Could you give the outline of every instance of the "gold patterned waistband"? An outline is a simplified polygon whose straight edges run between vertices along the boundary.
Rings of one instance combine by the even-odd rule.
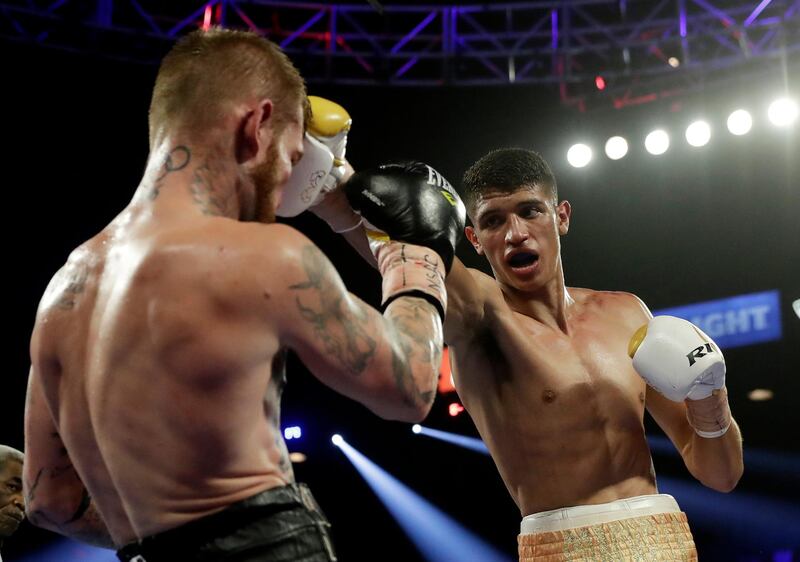
[[[519,562],[599,561],[697,561],[697,555],[686,517],[682,511],[631,517],[609,522],[561,530],[522,535],[518,536]]]

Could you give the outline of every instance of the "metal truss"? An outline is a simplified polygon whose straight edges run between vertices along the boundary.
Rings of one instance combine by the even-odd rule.
[[[213,25],[251,29],[279,43],[298,65],[309,82],[404,86],[538,84],[557,85],[564,102],[582,104],[586,97],[607,86],[606,98],[614,91],[614,104],[623,105],[704,83],[729,70],[760,72],[773,66],[791,64],[800,50],[800,0],[727,1],[723,0],[586,0],[422,6],[385,5],[380,11],[369,4],[335,4],[258,0],[167,1],[151,0],[0,0],[0,37],[148,63],[156,63],[176,37],[198,27]]]

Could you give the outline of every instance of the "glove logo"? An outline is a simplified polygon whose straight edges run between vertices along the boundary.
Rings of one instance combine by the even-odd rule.
[[[318,185],[328,174],[322,170],[317,170],[310,175],[308,186],[303,191],[301,195],[301,200],[306,203],[310,202],[319,190]]]
[[[437,171],[429,165],[425,164],[425,165],[428,170],[428,175],[427,184],[437,187],[442,187],[446,190],[452,193],[453,189],[449,182]]]
[[[710,343],[705,343],[705,344],[694,349],[689,353],[686,356],[689,362],[689,367],[695,364],[696,360],[705,356],[710,353],[714,353],[715,352]]]
[[[361,192],[363,196],[371,201],[376,205],[380,207],[384,207],[385,206],[383,202],[380,198],[366,189]]]
[[[440,192],[451,205],[455,207],[458,204],[452,194],[446,191],[442,190]]]

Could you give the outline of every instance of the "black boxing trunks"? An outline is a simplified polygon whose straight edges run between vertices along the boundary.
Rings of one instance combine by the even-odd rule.
[[[302,560],[306,562],[336,562],[336,558],[330,537],[330,525],[305,484],[291,484],[270,489],[232,505],[222,511],[124,546],[116,553],[120,561],[127,562],[205,562],[218,561],[241,562]]]

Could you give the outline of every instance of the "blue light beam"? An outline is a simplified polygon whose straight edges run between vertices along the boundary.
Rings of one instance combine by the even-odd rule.
[[[414,432],[451,443],[489,456],[488,450],[484,442],[480,439],[462,435],[446,432],[422,426],[418,426],[420,430]]]
[[[512,562],[510,559],[479,538],[377,465],[342,439],[337,445],[350,461],[395,519],[417,548],[429,562],[451,562],[455,560],[479,560],[483,562]]]
[[[800,507],[789,501],[735,491],[729,494],[716,492],[697,483],[671,478],[657,477],[660,493],[667,493],[675,497],[682,510],[686,512],[690,527],[703,528],[709,530],[722,530],[725,536],[734,540],[736,544],[748,544],[759,547],[780,548],[800,548],[800,539],[796,533],[800,527]]]
[[[771,475],[794,476],[800,474],[800,455],[784,452],[744,448],[744,464],[747,471],[755,471]],[[425,435],[484,454],[489,455],[488,449],[483,441],[477,438],[441,431],[416,424],[412,428],[413,433]],[[647,439],[651,453],[656,455],[675,456],[680,455],[670,440],[664,436],[648,435]]]
[[[800,527],[800,506],[783,499],[737,491],[727,494],[717,492],[693,481],[657,476],[660,492],[674,495],[682,509],[687,513],[690,525],[723,529],[726,536],[733,537],[736,543],[779,548],[800,548],[800,541],[795,537],[796,529]],[[746,471],[755,471],[774,476],[794,476],[800,473],[800,456],[789,453],[752,449],[744,449],[744,462]],[[488,455],[485,444],[479,439],[418,426],[419,433],[467,448]],[[661,436],[647,436],[651,453],[658,455],[679,456],[678,452],[668,438]],[[787,489],[788,494],[795,493]]]
[[[790,453],[758,449],[744,448],[744,465],[747,472],[754,471],[771,475],[794,476],[800,475],[800,455]],[[648,436],[647,439],[651,452],[658,455],[673,456],[679,456],[678,452],[670,440],[662,436]]]
[[[28,553],[16,561],[19,562],[39,562],[72,561],[80,560],[82,562],[117,562],[118,558],[113,550],[95,547],[67,538],[60,538],[34,552]]]

